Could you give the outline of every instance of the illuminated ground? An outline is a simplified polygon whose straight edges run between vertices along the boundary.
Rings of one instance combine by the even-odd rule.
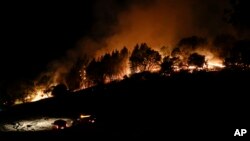
[[[45,117],[42,117],[38,118],[26,119],[14,121],[12,122],[0,123],[0,131],[6,132],[7,131],[18,131],[22,132],[27,131],[38,131],[51,130],[54,128],[52,128],[54,121],[61,119],[67,121],[67,125],[68,123],[69,127],[72,126],[73,120],[69,118],[55,118]]]

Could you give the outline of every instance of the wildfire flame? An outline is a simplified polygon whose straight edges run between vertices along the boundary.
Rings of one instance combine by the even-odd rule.
[[[44,90],[40,89],[36,90],[32,95],[33,96],[30,100],[30,102],[40,101],[39,100],[52,97],[51,92],[47,93],[44,92]]]
[[[223,64],[221,61],[208,61],[207,64],[209,69],[219,68],[223,68],[226,66],[224,65]]]
[[[196,70],[199,71],[203,71],[201,70],[208,71],[216,71],[220,70],[224,68],[223,61],[210,52],[208,51],[203,50],[201,51],[196,51],[200,54],[204,55],[205,57],[206,63],[201,67],[194,66],[192,65],[188,65],[187,62],[183,62],[182,66],[174,65],[172,67],[174,72],[178,72],[182,70],[186,70],[191,73]],[[42,85],[35,86],[29,93],[27,97],[25,97],[25,102],[33,102],[52,97],[51,90],[47,92],[48,86],[57,86],[55,85],[60,83],[58,81],[57,83]],[[105,79],[104,83],[109,83],[115,80],[122,80],[127,77],[123,77],[125,76],[129,77],[131,74],[130,66],[128,61],[122,66],[127,66],[122,68],[123,70],[120,74],[105,78]],[[71,91],[76,91],[90,87],[95,85],[95,84],[88,80],[86,76],[86,67],[85,67],[81,70],[79,70],[79,77],[81,78],[82,82],[80,82],[80,87]],[[161,69],[160,65],[153,67],[148,71],[153,72],[159,72]],[[16,100],[15,104],[17,104],[24,103],[21,100]],[[56,75],[52,78],[56,77],[57,79],[58,75]],[[141,72],[139,69],[138,72],[134,72],[137,73]],[[170,75],[171,74],[167,75],[170,76]],[[52,81],[55,82],[57,81]]]
[[[173,66],[175,72],[177,72],[181,70],[189,70],[189,72],[192,72],[197,69],[197,70],[201,70],[214,71],[224,68],[223,61],[218,59],[210,59],[212,60],[207,60],[207,64],[200,68],[198,68],[195,66],[187,66],[183,67],[177,66]],[[25,98],[27,102],[33,102],[48,98],[52,97],[51,90],[50,92],[46,92],[45,93],[46,89],[45,87],[35,87],[33,92],[31,93]],[[126,70],[124,70],[124,74],[127,76],[130,76],[131,72],[129,68],[126,68]],[[160,68],[161,67],[156,67],[158,68],[153,68],[153,69],[149,71],[153,72],[159,72]],[[119,77],[115,77],[113,80],[121,80],[124,78],[121,76],[117,76]],[[82,88],[89,88],[86,86],[80,86],[82,87],[76,90],[80,90]],[[112,80],[108,81],[104,81],[107,83],[108,83]],[[18,103],[20,103],[20,101],[15,102]],[[90,84],[89,86],[91,86]]]
[[[30,88],[30,90],[28,90],[27,95],[24,99],[16,99],[14,102],[14,104],[21,104],[27,102],[33,102],[48,98],[53,97],[52,94],[51,90],[48,91],[48,88],[44,86],[37,86],[33,88]]]

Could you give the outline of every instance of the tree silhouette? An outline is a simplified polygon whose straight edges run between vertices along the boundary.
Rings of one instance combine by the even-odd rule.
[[[129,59],[128,61],[129,56],[129,52],[127,48],[125,46],[120,52],[118,59],[117,58],[115,63],[116,65],[115,70],[115,74],[119,76],[119,77],[123,77],[125,74],[126,76],[127,70],[129,68],[128,64],[129,66]]]
[[[180,49],[181,48],[176,47],[178,48],[174,48],[171,53],[171,56],[174,58],[181,58],[182,57],[182,53]]]
[[[206,61],[205,60],[205,56],[203,55],[201,55],[197,53],[195,53],[191,54],[188,58],[188,64],[194,66],[199,67],[203,67],[204,66]]]
[[[56,97],[60,97],[65,96],[68,92],[66,85],[62,84],[58,84],[58,85],[53,88],[55,89],[53,89],[51,94]]]
[[[144,43],[139,46],[138,44],[137,44],[134,49],[129,60],[130,60],[131,68],[131,72],[133,73],[138,72],[149,71],[159,66],[161,59],[161,55],[156,51],[152,49],[145,43]]]
[[[183,52],[181,52],[180,48],[177,47],[176,49],[175,47],[171,53],[171,57],[172,56],[171,60],[173,64],[173,66],[178,66],[179,67],[183,66],[184,62],[183,60],[184,56],[183,58],[184,55]]]
[[[77,59],[76,63],[73,65],[66,77],[66,81],[67,85],[70,90],[74,90],[80,88],[81,86],[85,82],[83,82],[85,78],[83,77],[86,77],[84,73],[86,71],[86,67],[89,62],[89,58],[85,55]]]
[[[103,83],[103,76],[104,78],[103,73],[102,66],[101,62],[97,61],[94,58],[89,64],[86,69],[86,73],[88,80],[89,80],[96,84]]]
[[[100,61],[101,66],[102,70],[102,72],[101,72],[105,80],[105,76],[107,78],[111,76],[112,76],[114,68],[113,66],[114,64],[111,56],[113,55],[117,55],[118,53],[118,51],[113,51],[112,55],[111,55],[108,53],[105,54]]]
[[[164,73],[169,73],[173,71],[173,65],[174,63],[172,59],[168,56],[166,57],[165,58],[164,56],[163,61],[161,65],[161,72]]]
[[[196,51],[196,49],[203,47],[208,44],[208,42],[206,38],[195,36],[190,36],[192,37],[187,37],[180,39],[180,40],[177,44],[176,48],[174,48],[171,54],[171,56],[175,58],[178,58],[182,61],[180,62],[184,62],[186,63],[188,59],[188,56],[192,53]]]
[[[103,56],[100,57],[98,61],[97,61],[94,59],[90,62],[86,69],[86,75],[89,80],[93,81],[94,84],[109,82],[117,79],[125,74],[124,70],[126,69],[128,60],[128,50],[125,46],[120,52],[116,50],[111,53],[107,53]]]

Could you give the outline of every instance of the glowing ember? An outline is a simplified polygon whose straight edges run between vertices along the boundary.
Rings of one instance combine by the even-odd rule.
[[[197,66],[188,66],[188,69],[192,70],[197,68],[195,67]]]
[[[160,71],[161,67],[159,66],[153,68],[149,71],[152,72],[156,72]]]
[[[90,115],[86,115],[82,114],[80,116],[81,119],[90,117]]]
[[[173,70],[176,72],[178,72],[182,69],[178,66],[173,66]]]

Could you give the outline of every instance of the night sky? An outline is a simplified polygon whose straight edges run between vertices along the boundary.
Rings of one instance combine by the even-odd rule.
[[[47,64],[52,60],[63,57],[68,49],[75,47],[75,43],[80,38],[87,35],[91,27],[93,21],[92,16],[92,11],[93,2],[87,0],[80,3],[66,3],[61,2],[57,3],[25,3],[21,2],[15,3],[9,3],[2,5],[4,8],[1,15],[1,31],[3,43],[1,49],[1,77],[15,78],[16,77],[27,77],[38,74],[41,70],[45,69]]]

